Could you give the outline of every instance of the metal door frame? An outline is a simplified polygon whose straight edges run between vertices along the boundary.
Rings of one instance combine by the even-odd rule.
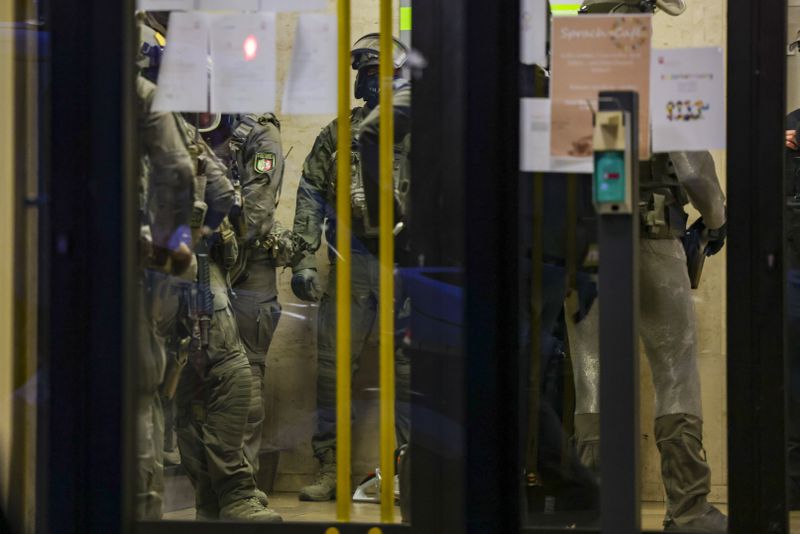
[[[729,239],[728,248],[728,342],[729,506],[731,513],[731,533],[788,532],[785,423],[786,417],[784,346],[784,233],[783,229],[784,197],[784,130],[786,81],[785,34],[787,8],[785,0],[767,0],[755,3],[744,0],[730,0],[728,38],[728,178]]]
[[[730,218],[727,251],[728,307],[727,346],[729,516],[731,534],[788,533],[785,424],[787,413],[785,394],[784,331],[784,239],[783,140],[786,81],[785,45],[786,0],[757,2],[746,0],[728,0],[728,104],[727,189]],[[565,532],[561,529],[525,528],[524,532],[550,533]],[[583,529],[575,532],[600,533],[597,529]]]
[[[47,149],[50,227],[42,237],[50,259],[42,273],[42,320],[43,374],[39,426],[47,441],[40,444],[39,527],[44,531],[214,532],[221,525],[173,522],[132,525],[131,491],[134,429],[129,383],[135,338],[135,312],[119,303],[136,301],[135,202],[136,151],[133,97],[133,1],[86,0],[79,8],[52,0],[44,4],[52,35],[51,129]],[[414,389],[427,400],[411,413],[418,422],[426,409],[447,407],[457,428],[458,454],[446,456],[433,444],[413,442],[415,480],[424,472],[432,482],[414,495],[415,527],[381,526],[383,532],[511,532],[520,530],[519,450],[516,406],[519,328],[507,310],[517,310],[516,211],[507,200],[515,197],[518,166],[518,37],[518,10],[507,2],[437,0],[414,5],[414,44],[438,69],[429,69],[415,85],[415,137],[426,140],[415,152],[415,172],[455,185],[451,198],[439,199],[459,205],[457,223],[467,230],[463,241],[467,292],[465,358],[431,365],[424,379],[414,379]],[[733,533],[785,532],[787,519],[783,464],[784,432],[783,365],[782,293],[782,189],[779,181],[760,178],[782,175],[782,139],[785,74],[783,33],[786,6],[777,1],[729,0],[729,101],[728,188],[731,217],[728,256],[729,303],[728,348],[730,503]],[[326,524],[224,525],[229,532],[322,532]],[[373,525],[338,525],[342,533],[364,533]],[[558,530],[524,528],[524,532],[562,532]]]
[[[136,161],[134,155],[133,65],[133,2],[86,1],[79,6],[53,0],[41,4],[52,40],[50,99],[42,104],[50,109],[50,123],[44,143],[50,170],[45,175],[44,207],[50,222],[42,231],[42,243],[47,259],[41,272],[41,353],[39,427],[46,439],[40,443],[37,527],[41,532],[79,531],[110,532],[119,531],[125,505],[122,488],[130,487],[129,470],[133,435],[127,435],[124,396],[123,376],[133,376],[125,364],[133,361],[135,318],[122,304],[135,302],[135,222]]]

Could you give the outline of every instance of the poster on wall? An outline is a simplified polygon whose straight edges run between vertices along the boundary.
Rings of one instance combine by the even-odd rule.
[[[137,11],[189,11],[193,10],[226,11],[257,11],[280,12],[291,12],[315,10],[323,10],[327,8],[327,0],[137,0]]]
[[[205,14],[194,12],[176,12],[171,14],[167,38],[169,45],[165,48],[153,105],[153,111],[166,112],[204,112],[208,110],[209,74],[208,57],[209,19]]]
[[[196,8],[202,10],[216,10],[239,11],[257,11],[259,8],[259,0],[196,0]]]
[[[593,161],[589,158],[559,158],[551,156],[550,145],[551,113],[551,101],[547,98],[522,98],[520,102],[521,119],[520,130],[521,149],[520,154],[520,169],[524,172],[581,173],[591,174],[593,170]]]
[[[283,12],[304,11],[325,10],[327,7],[327,0],[261,0],[260,9],[263,11]]]
[[[336,114],[338,94],[337,47],[338,40],[337,19],[335,15],[308,13],[299,16],[293,53],[282,101],[282,114]]]
[[[522,63],[528,65],[537,64],[541,66],[547,66],[546,48],[548,11],[548,0],[521,0],[520,5],[521,11],[520,15],[521,19],[521,44],[520,51]]]
[[[259,113],[275,111],[277,87],[277,62],[276,17],[274,13],[256,13],[254,14],[242,14],[220,15],[212,19],[210,36],[213,71],[211,101],[211,111],[221,113]]]
[[[187,11],[194,8],[194,0],[137,0],[137,11]]]
[[[605,90],[636,91],[639,95],[640,158],[649,159],[650,136],[649,119],[650,68],[652,28],[652,15],[585,15],[578,17],[554,17],[552,24],[551,92],[552,104],[551,154],[558,157],[589,158],[593,155],[592,126],[593,110],[598,110],[598,93]]]
[[[726,145],[725,64],[723,49],[716,48],[652,49],[651,91],[651,106],[654,152],[689,151],[724,149]]]

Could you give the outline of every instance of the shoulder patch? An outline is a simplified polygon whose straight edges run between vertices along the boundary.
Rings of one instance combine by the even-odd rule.
[[[254,169],[256,173],[260,174],[264,174],[270,172],[275,168],[276,162],[276,156],[274,153],[260,152],[255,155]]]

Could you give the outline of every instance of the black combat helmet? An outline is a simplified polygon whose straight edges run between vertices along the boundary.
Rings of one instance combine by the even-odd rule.
[[[672,16],[677,16],[683,13],[686,9],[685,0],[584,0],[580,9],[579,13],[584,14],[619,13],[653,13],[658,9]]]
[[[380,45],[380,33],[370,33],[357,40],[351,51],[351,67],[358,72],[355,84],[355,97],[366,101],[369,107],[377,106],[379,80],[377,69],[379,65]],[[396,71],[402,68],[408,60],[408,48],[398,40],[393,38],[393,64]]]
[[[372,33],[364,36],[357,40],[352,48],[351,55],[352,68],[357,71],[365,67],[379,65],[380,41],[380,33]],[[395,69],[399,69],[404,66],[408,58],[408,50],[406,46],[393,37],[393,57]]]

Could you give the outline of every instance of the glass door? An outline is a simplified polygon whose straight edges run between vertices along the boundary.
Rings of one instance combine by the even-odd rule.
[[[523,138],[520,206],[522,293],[520,327],[524,334],[522,404],[525,526],[533,529],[583,529],[633,532],[667,529],[726,531],[728,502],[726,363],[726,250],[725,52],[727,3],[595,2],[522,2],[522,64],[520,75]],[[603,97],[601,90],[637,90],[640,138],[631,218],[614,214],[612,185],[633,179],[634,168],[608,171],[603,165],[615,152],[603,152],[602,113],[626,107],[621,93]],[[717,123],[715,139],[699,141],[690,131]],[[701,99],[714,98],[716,110],[701,121],[697,109]],[[627,45],[620,38],[622,27],[638,40]],[[602,428],[611,434],[615,444],[603,446]],[[687,128],[670,128],[679,119]]]

